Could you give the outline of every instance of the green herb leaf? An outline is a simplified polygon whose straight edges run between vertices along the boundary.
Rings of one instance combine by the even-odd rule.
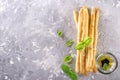
[[[60,38],[61,37],[63,36],[63,32],[60,30],[58,30],[57,34]]]
[[[104,63],[103,67],[103,71],[104,69],[106,71],[108,68],[108,64],[106,63]]]
[[[92,38],[88,37],[86,38],[82,41],[77,44],[76,43],[75,49],[78,50],[82,50],[92,42]]]
[[[64,64],[62,64],[61,66],[61,70],[62,69],[64,73],[68,73],[70,71],[70,67],[68,65]]]
[[[87,46],[92,42],[92,38],[88,37],[84,39],[83,42],[85,46]]]
[[[71,69],[68,65],[64,64],[63,65],[62,63],[61,68],[66,75],[70,78],[72,79],[70,80],[77,80],[77,76]]]
[[[85,47],[83,43],[81,42],[79,43],[75,46],[76,51],[77,50],[83,50]]]
[[[73,80],[77,80],[77,76],[75,72],[71,71],[70,72],[70,78]]]
[[[70,63],[72,60],[73,59],[71,55],[66,55],[64,58],[64,62],[66,63]]]
[[[68,47],[71,47],[74,42],[72,41],[74,40],[70,40],[66,41],[65,45]]]

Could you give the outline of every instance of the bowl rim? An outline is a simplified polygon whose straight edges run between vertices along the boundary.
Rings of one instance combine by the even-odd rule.
[[[118,61],[116,57],[115,58],[115,54],[114,56],[113,54],[109,52],[104,52],[106,53],[102,53],[97,56],[96,61],[97,63],[98,58],[103,55],[107,54],[112,56],[113,57],[114,57],[116,64],[115,68],[111,71],[106,73],[102,71],[97,67],[97,69],[100,73],[105,74],[110,74],[116,70],[118,66]]]

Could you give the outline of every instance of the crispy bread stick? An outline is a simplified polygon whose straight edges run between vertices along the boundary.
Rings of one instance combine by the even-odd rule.
[[[95,8],[92,8],[91,15],[90,25],[89,30],[89,37],[93,38],[92,39],[92,42],[88,48],[88,54],[87,65],[86,63],[87,67],[87,71],[91,71],[92,70],[91,66],[92,66],[93,52],[93,45],[94,39],[93,41],[94,33],[94,27],[95,23],[94,25],[95,17]]]
[[[88,8],[87,7],[83,7],[86,8],[84,10],[85,14],[84,17],[85,15],[84,25],[85,23],[84,28],[84,33],[85,31],[84,35],[84,38],[88,37],[88,33],[89,21],[89,15]],[[86,62],[87,54],[87,50],[88,50],[86,46],[84,53],[84,58],[83,56],[84,60],[83,58],[84,66],[83,65],[84,69],[84,74],[86,74],[87,76],[88,73],[86,69]]]
[[[89,20],[89,16],[87,7],[84,6],[83,9],[84,7],[83,14],[83,18],[84,16],[83,21],[83,33],[84,31],[83,36],[84,34],[83,39],[87,37],[88,37],[88,28],[89,22],[88,24]],[[82,54],[82,66],[83,70],[82,68],[82,74],[86,74],[85,63],[86,53],[85,55],[85,50],[88,50],[86,49],[82,52],[81,56]]]
[[[75,67],[75,72],[79,73],[77,72],[79,72],[80,61],[79,63],[80,55],[80,51],[77,50],[76,62]],[[78,24],[80,24],[80,21],[78,19],[79,14],[78,11],[73,11],[74,19],[76,25],[76,29],[80,30],[78,28]],[[78,36],[80,36],[80,32],[78,30]],[[77,43],[79,40],[78,38]]]
[[[84,35],[83,22],[84,18],[83,14],[84,8],[81,8],[79,12],[80,17],[79,15],[80,21],[80,41],[82,41],[84,36]],[[83,61],[82,63],[83,57],[83,51],[80,51],[80,60],[79,58],[80,63],[79,70],[80,68],[80,73],[83,74],[83,65],[82,67]]]
[[[97,70],[96,65],[96,49],[98,36],[98,27],[99,15],[100,12],[98,8],[96,8],[95,23],[94,32],[94,36],[93,49],[93,58],[94,56],[93,63],[93,72],[95,72],[95,74]]]
[[[79,14],[78,19],[78,23],[77,23],[77,19],[75,18],[74,18],[77,24],[76,25],[77,27],[77,31],[78,29],[77,34],[77,42],[81,42],[80,41],[81,36],[80,38],[81,34],[81,30],[82,22],[82,17],[83,9],[80,10],[78,16]],[[80,71],[80,52],[81,51],[77,50],[77,55],[76,60],[75,71],[78,72]],[[75,16],[76,16],[76,15],[75,14]]]
[[[85,36],[85,31],[86,33],[85,29],[86,25],[86,16],[85,11],[86,7],[82,7],[83,9],[83,26],[81,27],[82,29],[81,28],[82,31],[81,36],[82,34],[81,38],[81,42],[83,40]],[[80,56],[81,54],[81,66],[79,66],[83,68],[82,69],[80,73],[83,74],[84,74],[85,70],[84,72],[84,66],[85,62],[84,64],[85,53],[84,55],[85,51],[86,50],[80,51],[81,52]]]
[[[78,11],[73,11],[74,19],[74,20],[77,28],[78,22],[78,17],[79,15]]]

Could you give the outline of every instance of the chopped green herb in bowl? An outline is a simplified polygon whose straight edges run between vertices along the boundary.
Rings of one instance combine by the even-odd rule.
[[[104,69],[106,71],[108,68],[108,64],[106,63],[104,63],[103,67],[103,71]]]

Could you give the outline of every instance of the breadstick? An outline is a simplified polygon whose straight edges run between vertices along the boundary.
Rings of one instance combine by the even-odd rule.
[[[83,9],[81,9],[78,15],[79,15],[77,20],[76,16],[75,18],[76,14],[74,14],[74,19],[77,24],[76,25],[78,31],[77,32],[77,42],[80,42],[81,29],[82,21],[82,15]],[[78,72],[80,71],[80,52],[81,51],[77,50],[77,55],[76,60],[75,71]],[[77,21],[78,19],[78,23]]]
[[[98,26],[99,16],[99,12],[100,12],[98,8],[96,8],[95,23],[94,32],[94,37],[93,50],[93,58],[94,56],[93,63],[93,71],[96,72],[97,71],[96,66],[96,49],[98,36]]]
[[[81,42],[84,38],[85,34],[85,29],[86,23],[85,25],[86,20],[85,9],[85,7],[81,7],[83,8],[83,16],[82,14],[83,18],[83,24],[81,28],[82,28],[81,31],[82,31],[81,36],[82,34],[81,38]],[[81,56],[81,68],[82,66],[81,74],[84,74],[84,62],[85,54],[84,56],[85,51],[84,50],[80,52],[82,53],[80,54]]]
[[[80,24],[80,21],[78,19],[78,15],[79,15],[77,11],[73,11],[74,19],[76,26],[76,27],[78,30],[77,34],[78,32],[78,38],[77,42],[79,42],[80,31],[79,30],[78,24]],[[76,62],[75,66],[75,70],[78,74],[79,71],[79,69],[80,61],[79,63],[80,55],[80,51],[77,50]]]
[[[79,15],[79,17],[81,22],[80,25],[80,31],[81,29],[80,34],[80,41],[82,41],[84,36],[84,35],[83,22],[84,18],[83,14],[84,8],[81,8],[79,12],[80,17]],[[80,60],[79,58],[80,62],[80,68],[79,66],[80,70],[80,73],[83,74],[83,65],[82,67],[83,61],[83,51],[80,51]]]
[[[84,28],[85,31],[84,38],[88,37],[88,33],[89,21],[89,17],[88,8],[86,6],[84,10],[85,11],[85,15],[83,16],[85,16],[85,20],[84,25],[85,23]],[[87,76],[88,73],[86,69],[86,60],[88,53],[87,55],[87,50],[88,50],[86,46],[84,53],[85,57],[84,55],[84,63],[85,61],[84,66],[84,72]]]
[[[79,64],[80,66],[79,62],[80,56],[80,51],[77,50],[76,62],[75,66],[75,70],[78,74],[79,70]],[[79,16],[78,11],[73,11],[74,19],[76,26],[76,27],[79,31],[78,26],[79,23],[78,20],[79,22],[78,17]],[[80,35],[79,33],[78,36]]]
[[[90,68],[92,71],[92,67],[93,55],[93,48],[94,38],[94,34],[95,22],[95,8],[92,8],[93,11],[92,16],[93,14],[93,19],[91,27],[92,27],[92,32],[91,30],[92,34],[93,35],[90,35],[93,41],[92,41],[91,45],[90,58]]]
[[[84,38],[80,40],[82,40],[86,37],[88,36],[88,30],[85,29],[89,28],[87,26],[87,21],[88,23],[87,18],[87,11],[86,13],[87,8],[85,7],[83,7],[84,11],[83,9],[83,24],[82,29],[83,27],[82,31],[83,29],[83,34],[82,32],[83,36],[82,38]],[[85,74],[85,50],[81,52],[82,58],[82,72],[80,73]]]
[[[75,24],[76,22],[76,28],[78,24],[78,18],[79,14],[78,11],[73,11],[74,18]]]
[[[94,27],[95,13],[95,8],[92,8],[91,15],[91,20],[89,30],[89,37],[93,38],[92,39],[92,41],[89,47],[88,48],[88,54],[87,65],[86,63],[87,67],[87,70],[90,71],[92,70],[91,66],[92,66],[93,52],[93,44],[94,40],[93,42],[94,32]]]

